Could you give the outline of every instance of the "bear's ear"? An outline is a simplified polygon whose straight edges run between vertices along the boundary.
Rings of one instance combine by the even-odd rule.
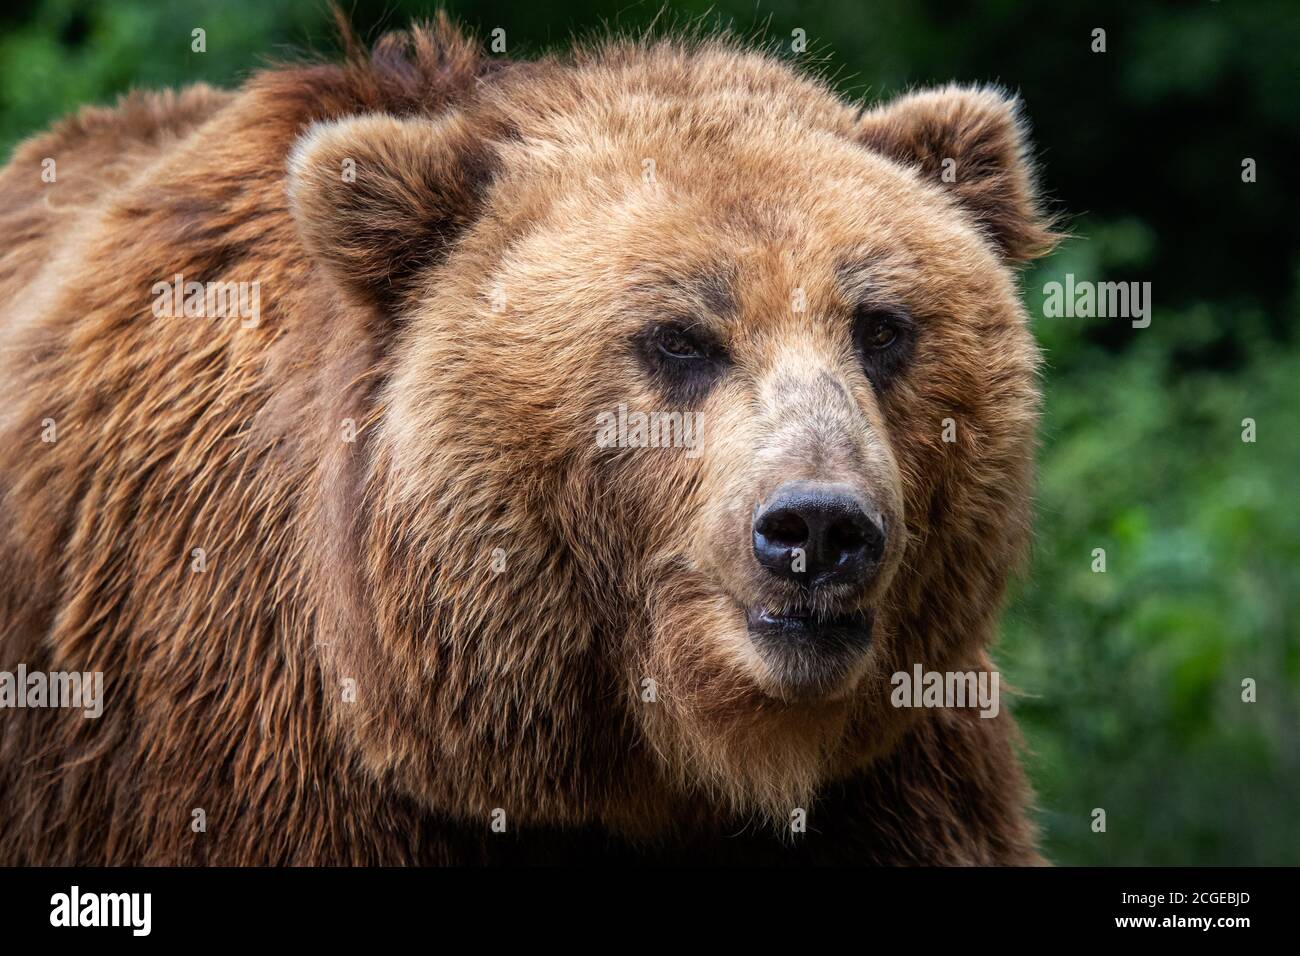
[[[950,191],[1010,263],[1024,263],[1046,254],[1058,240],[1049,218],[1040,211],[1019,101],[993,88],[966,88],[955,85],[912,93],[862,114],[858,136],[862,143],[898,162],[916,168],[922,177]]]
[[[395,310],[416,287],[421,273],[443,257],[451,240],[477,216],[495,169],[495,153],[490,142],[476,132],[460,113],[454,112],[434,118],[405,119],[375,114],[316,124],[307,130],[292,151],[288,166],[288,195],[297,230],[309,251],[347,291],[383,310]]]

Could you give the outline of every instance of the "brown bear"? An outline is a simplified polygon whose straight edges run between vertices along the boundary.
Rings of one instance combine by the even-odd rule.
[[[1027,543],[1038,363],[1013,271],[1054,240],[1036,199],[1017,101],[994,89],[945,87],[862,110],[790,64],[726,38],[608,39],[532,62],[502,62],[440,18],[332,63],[269,68],[237,90],[128,95],[113,109],[87,109],[18,147],[0,178],[0,665],[0,862],[8,864],[382,864],[591,861],[1014,864],[1039,862],[1014,723],[1006,709],[915,705],[898,681],[916,671],[988,677],[1000,599]],[[99,716],[58,698],[71,674],[103,677]]]

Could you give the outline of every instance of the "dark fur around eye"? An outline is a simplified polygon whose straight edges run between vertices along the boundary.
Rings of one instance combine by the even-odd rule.
[[[864,306],[855,311],[853,329],[854,345],[869,381],[879,391],[885,389],[902,372],[911,356],[916,335],[915,323],[904,309],[892,307]]]
[[[727,363],[726,352],[704,327],[685,321],[671,321],[651,324],[639,333],[635,341],[635,350],[641,363],[671,403],[685,405],[692,404],[702,399],[725,370]]]

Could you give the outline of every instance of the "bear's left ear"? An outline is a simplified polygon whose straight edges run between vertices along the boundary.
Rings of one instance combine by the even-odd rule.
[[[860,142],[902,164],[914,167],[922,177],[950,191],[1010,263],[1025,263],[1048,253],[1058,239],[1049,217],[1040,212],[1019,101],[993,88],[951,86],[909,94],[862,114],[858,131]]]
[[[434,118],[403,119],[377,114],[320,123],[309,128],[294,147],[288,163],[288,193],[291,211],[304,246],[345,290],[385,311],[396,310],[417,287],[421,273],[442,259],[455,236],[476,218],[495,170],[493,145],[456,111]]]

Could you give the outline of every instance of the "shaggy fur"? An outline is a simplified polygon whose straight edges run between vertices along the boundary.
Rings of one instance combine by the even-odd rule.
[[[0,669],[103,671],[107,701],[98,721],[64,709],[0,711],[0,864],[385,864],[616,859],[964,864],[1037,862],[1011,715],[890,707],[893,671],[986,669],[1003,587],[1026,545],[1038,363],[1010,267],[1044,251],[1052,236],[1036,209],[1016,105],[995,90],[950,87],[861,112],[784,63],[723,40],[611,41],[538,62],[504,64],[440,20],[335,64],[266,70],[238,90],[131,95],[113,109],[88,109],[17,148],[0,186]],[[796,600],[760,574],[749,548],[751,510],[781,481],[830,476],[870,489],[891,521],[889,559],[870,588],[825,601],[877,610],[872,647],[825,694],[792,694],[749,642],[742,608]],[[628,346],[649,320],[686,315],[726,342],[730,371],[707,395],[688,401],[666,394]],[[904,304],[920,328],[907,367],[888,390],[872,388],[850,346],[849,315],[863,297]],[[596,415],[618,406],[702,412],[702,451],[598,448]],[[262,320],[154,317],[151,288],[179,273],[188,280],[260,282]],[[793,808],[808,809],[809,833],[788,833]],[[57,159],[57,182],[41,182],[44,157]],[[943,158],[956,159],[956,182],[942,181]],[[191,830],[193,809],[205,809],[207,832]]]

